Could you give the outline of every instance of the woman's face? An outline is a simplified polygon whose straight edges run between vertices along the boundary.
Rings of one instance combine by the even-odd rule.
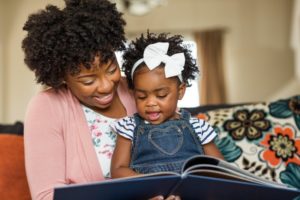
[[[178,80],[177,77],[165,78],[164,67],[158,67],[150,71],[147,66],[141,66],[134,74],[134,95],[136,102],[138,112],[141,117],[146,120],[152,124],[159,124],[167,120],[177,118],[178,114],[176,113],[177,105],[178,100],[182,99],[186,88],[185,84],[178,84]]]
[[[115,98],[117,95],[117,89],[119,81],[121,76],[119,66],[117,62],[116,58],[109,60],[105,63],[101,61],[101,56],[96,56],[93,64],[92,65],[91,69],[87,69],[82,65],[80,73],[73,76],[69,74],[66,75],[65,80],[67,85],[75,96],[78,98],[81,103],[94,110],[99,112],[103,111],[108,110],[117,98]]]

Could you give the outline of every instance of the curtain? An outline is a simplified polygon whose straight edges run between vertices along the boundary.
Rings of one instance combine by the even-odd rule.
[[[224,75],[223,52],[223,38],[225,30],[220,29],[216,30],[203,31],[194,33],[195,39],[197,46],[197,53],[198,61],[200,68],[199,90],[200,96],[200,105],[226,103],[225,79]]]

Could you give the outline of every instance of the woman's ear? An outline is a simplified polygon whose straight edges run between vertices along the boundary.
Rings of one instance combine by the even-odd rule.
[[[186,89],[186,84],[185,83],[181,83],[179,86],[178,91],[179,89],[178,96],[178,100],[182,100],[183,97],[185,93]]]

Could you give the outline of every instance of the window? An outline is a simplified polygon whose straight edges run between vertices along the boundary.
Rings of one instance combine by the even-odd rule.
[[[191,86],[189,87],[187,87],[185,94],[182,100],[179,101],[178,106],[179,107],[194,107],[199,106],[199,97],[200,99],[199,93],[199,89],[198,84],[199,74],[198,77],[194,80],[191,81]],[[186,41],[183,43],[189,45],[192,55],[196,60],[197,56],[197,47],[195,42],[193,41]]]

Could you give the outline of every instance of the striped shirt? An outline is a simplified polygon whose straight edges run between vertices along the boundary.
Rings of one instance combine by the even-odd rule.
[[[189,121],[192,126],[194,129],[198,137],[201,144],[203,145],[208,143],[212,141],[217,135],[217,134],[209,123],[201,119],[191,117]],[[118,134],[132,141],[133,139],[134,130],[136,126],[135,122],[134,117],[130,116],[128,116],[112,123],[111,126],[114,131]]]

